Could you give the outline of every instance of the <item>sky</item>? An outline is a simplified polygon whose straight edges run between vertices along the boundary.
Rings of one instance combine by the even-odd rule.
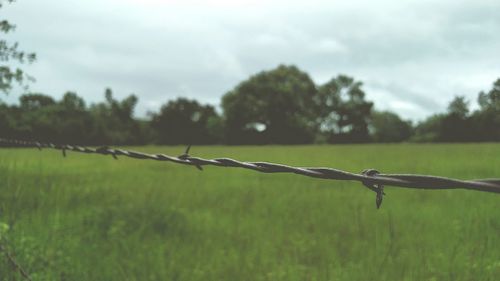
[[[38,60],[24,69],[37,80],[30,89],[59,98],[67,91],[74,91],[91,103],[102,101],[105,87],[113,88],[114,96],[121,99],[133,93],[140,97],[135,115],[142,118],[150,111],[156,111],[169,100],[179,97],[187,97],[218,106],[221,96],[255,73],[274,68],[280,64],[295,65],[307,73],[319,85],[340,74],[345,74],[363,82],[367,98],[375,103],[376,109],[394,111],[406,119],[420,120],[432,114],[445,111],[448,103],[456,95],[466,96],[473,108],[477,107],[476,100],[479,90],[489,90],[500,74],[500,0],[449,0],[431,1],[381,0],[377,1],[361,0],[338,1],[309,0],[305,1],[219,0],[19,0],[0,9],[0,18],[5,18],[17,25],[16,32],[7,35],[8,40],[19,41],[21,49],[37,52]],[[15,91],[4,99],[13,103],[21,95]]]

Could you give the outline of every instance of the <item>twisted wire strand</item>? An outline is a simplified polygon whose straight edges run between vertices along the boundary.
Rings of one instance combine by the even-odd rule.
[[[190,146],[188,146],[184,154],[176,157],[163,154],[151,154],[135,151],[122,149],[112,148],[105,146],[94,148],[75,145],[63,145],[51,143],[45,143],[34,141],[27,141],[7,139],[0,138],[0,144],[12,146],[44,148],[60,149],[65,157],[67,151],[93,154],[110,155],[116,159],[119,156],[124,156],[136,159],[146,159],[160,161],[166,161],[186,165],[194,166],[202,171],[202,166],[234,167],[248,169],[264,173],[292,173],[304,176],[317,178],[334,180],[357,181],[376,193],[376,207],[380,207],[384,193],[383,189],[385,185],[405,188],[426,189],[464,189],[487,192],[500,193],[500,179],[488,179],[462,180],[444,177],[426,175],[404,174],[383,174],[373,169],[368,169],[359,174],[353,173],[332,168],[320,167],[294,167],[288,165],[264,162],[245,162],[227,158],[222,158],[206,159],[189,155]]]

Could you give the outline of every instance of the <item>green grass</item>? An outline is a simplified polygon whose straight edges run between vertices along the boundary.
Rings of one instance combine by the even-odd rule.
[[[21,265],[29,272],[34,280],[375,280],[500,280],[500,195],[462,190],[428,191],[387,187],[384,201],[380,210],[375,209],[375,194],[358,183],[316,179],[287,174],[263,174],[235,168],[206,167],[203,173],[191,167],[168,163],[121,158],[117,161],[109,157],[71,153],[64,159],[58,151],[27,149],[0,149],[0,227],[0,236]],[[220,147],[194,147],[191,154],[204,157],[230,157],[242,160],[268,161],[301,166],[327,166],[358,172],[366,168],[374,168],[387,173],[417,173],[447,176],[465,179],[500,177],[500,144],[436,145],[406,145]],[[0,280],[21,280],[4,257],[0,255]],[[142,147],[133,149],[179,155],[184,149],[180,147]]]

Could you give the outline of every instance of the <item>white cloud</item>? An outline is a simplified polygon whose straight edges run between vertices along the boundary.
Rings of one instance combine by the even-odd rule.
[[[348,51],[348,48],[337,40],[330,38],[322,38],[317,42],[313,42],[310,46],[312,51],[315,52],[321,53],[338,54],[344,53]]]

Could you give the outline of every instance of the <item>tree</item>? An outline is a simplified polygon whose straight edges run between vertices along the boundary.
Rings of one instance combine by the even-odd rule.
[[[221,124],[221,120],[212,106],[208,105],[201,105],[196,101],[183,98],[179,98],[169,102],[161,107],[160,112],[155,114],[151,114],[152,118],[152,127],[156,134],[158,142],[162,144],[213,144],[220,140],[221,132],[220,128]]]
[[[315,99],[319,117],[317,121],[321,132],[326,135],[328,142],[365,142],[369,140],[368,125],[373,104],[365,100],[365,92],[361,89],[362,83],[344,75],[339,75],[318,88],[318,94]]]
[[[56,104],[56,102],[52,97],[39,93],[29,93],[31,94],[26,94],[21,96],[19,99],[21,108],[26,111],[31,111],[41,109],[46,107],[51,106]]]
[[[55,112],[54,121],[54,125],[57,129],[57,141],[62,143],[79,144],[87,144],[92,143],[92,130],[95,126],[95,123],[91,115],[86,106],[85,101],[74,92],[66,92],[62,98],[58,103]]]
[[[9,136],[14,137],[14,128],[13,124],[14,122],[10,107],[0,101],[0,131],[2,134],[2,136]]]
[[[491,90],[486,93],[481,91],[478,96],[478,102],[480,106],[479,110],[475,111],[471,117],[472,129],[471,133],[476,141],[500,141],[500,78],[494,82]]]
[[[33,53],[29,53],[19,50],[19,45],[17,42],[11,43],[4,39],[0,39],[0,90],[7,94],[12,88],[13,83],[17,82],[18,84],[26,86],[25,80],[33,80],[33,78],[25,74],[21,68],[9,66],[8,63],[13,61],[21,64],[26,63],[31,63],[36,60],[36,55]],[[0,20],[0,33],[8,33],[14,31],[15,26],[6,20]],[[10,0],[4,1],[0,0],[0,10],[4,4],[14,2],[14,0]]]
[[[86,107],[83,99],[77,96],[77,94],[72,92],[67,92],[60,101],[55,101],[52,97],[42,94],[26,94],[20,97],[20,114],[17,118],[19,121],[16,126],[18,128],[28,128],[28,130],[19,132],[26,137],[46,141],[60,143],[83,144],[88,144],[91,139],[91,132],[94,124],[91,116]]]
[[[57,122],[55,122],[57,114],[57,103],[53,98],[47,95],[39,93],[30,93],[21,96],[19,99],[20,103],[19,108],[12,108],[11,113],[15,118],[14,126],[17,132],[16,134],[23,138],[32,139],[36,139],[42,141],[57,141]]]
[[[457,96],[448,104],[448,111],[446,115],[444,115],[441,121],[441,129],[439,141],[451,142],[470,141],[472,136],[470,129],[469,110],[468,105],[468,101],[462,96]]]
[[[140,144],[145,142],[144,135],[141,127],[138,121],[133,118],[133,112],[138,100],[136,96],[132,94],[121,101],[116,100],[113,96],[112,90],[108,88],[105,91],[105,102],[92,105],[90,111],[95,122],[95,127],[92,131],[93,136],[92,137],[94,143],[99,144]]]
[[[242,82],[222,97],[222,105],[225,121],[227,142],[231,144],[258,143],[276,143],[280,144],[307,143],[312,141],[315,133],[314,114],[314,106],[313,99],[317,91],[313,82],[309,76],[294,66],[281,65],[269,71],[263,71]]]
[[[418,123],[415,129],[415,133],[411,140],[418,142],[436,142],[441,140],[442,122],[445,116],[444,114],[435,114]]]
[[[462,96],[457,96],[448,104],[448,111],[445,113],[433,115],[417,125],[415,132],[417,132],[412,140],[427,142],[462,142],[474,140],[474,134],[471,132],[472,130],[471,120],[469,114],[468,101]]]
[[[3,136],[12,138],[29,139],[58,143],[90,145],[113,144],[144,144],[149,136],[148,123],[133,119],[133,110],[138,99],[132,95],[120,101],[113,98],[112,92],[109,88],[105,94],[106,102],[95,104],[88,108],[84,100],[75,93],[71,92],[65,93],[61,100],[57,101],[47,95],[36,93],[21,95],[19,107],[15,105],[9,106],[0,103],[0,128]]]
[[[391,112],[385,111],[380,112],[376,111],[372,113],[372,118],[371,125],[373,141],[378,142],[399,142],[403,141],[408,140],[412,133],[412,125],[410,121],[405,121],[400,118],[397,114]]]
[[[478,98],[478,102],[482,110],[491,110],[500,112],[500,78],[493,83],[493,87],[492,88],[488,93],[482,92],[479,93]]]
[[[77,112],[86,111],[86,106],[85,101],[74,92],[66,92],[63,97],[60,103],[61,106],[68,111],[73,111]]]
[[[453,115],[459,118],[464,119],[468,116],[469,110],[469,104],[467,100],[466,100],[464,96],[456,96],[450,103],[448,106],[448,113],[449,115]]]

